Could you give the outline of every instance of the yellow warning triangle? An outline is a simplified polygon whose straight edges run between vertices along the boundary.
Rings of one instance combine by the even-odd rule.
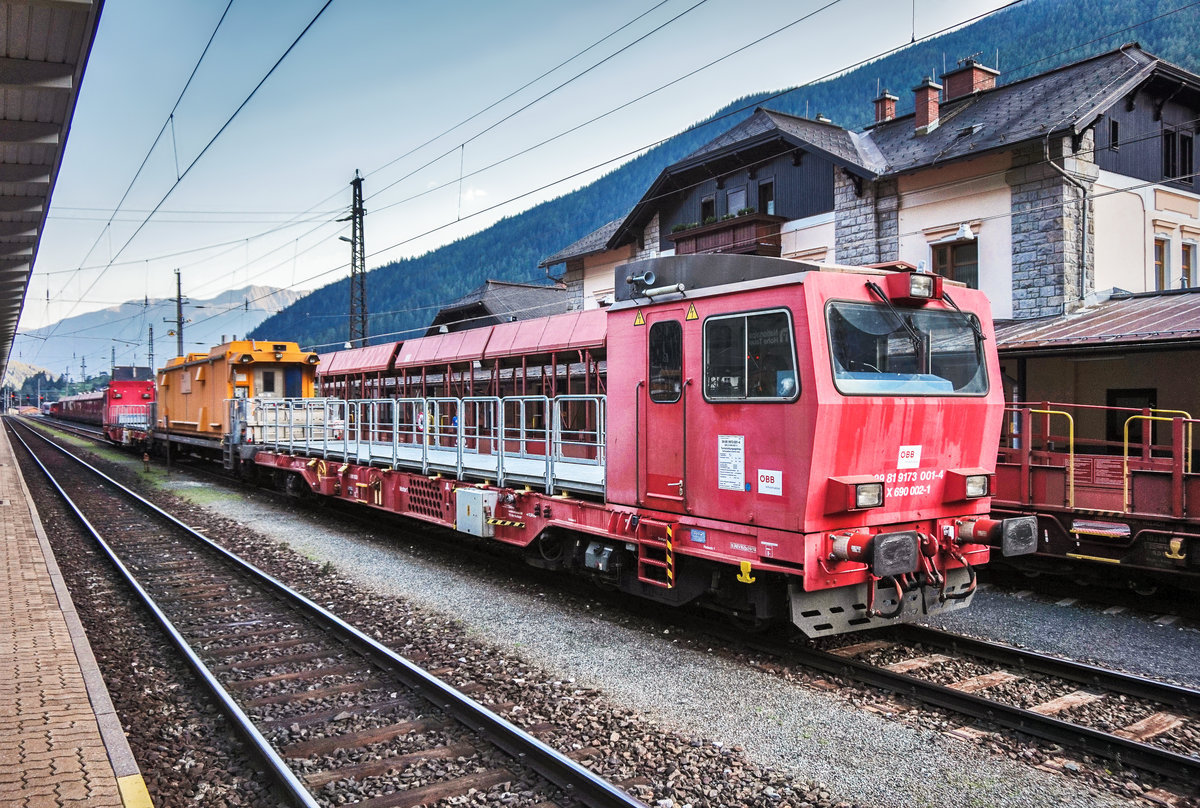
[[[637,312],[634,323],[635,326],[645,326],[645,321],[643,315],[640,309]]]
[[[686,321],[698,320],[698,315],[694,303],[690,303],[685,319]]]

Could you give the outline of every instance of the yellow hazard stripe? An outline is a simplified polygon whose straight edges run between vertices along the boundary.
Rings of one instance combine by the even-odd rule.
[[[673,545],[673,526],[669,525],[666,528],[665,557],[666,571],[668,582],[667,587],[672,589],[675,583],[674,568]]]
[[[523,528],[526,526],[524,522],[491,518],[486,519],[487,524],[505,527]]]

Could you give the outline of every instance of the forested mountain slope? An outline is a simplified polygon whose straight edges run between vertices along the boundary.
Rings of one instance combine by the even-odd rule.
[[[1027,0],[976,23],[851,70],[829,80],[780,92],[763,91],[734,101],[697,126],[652,149],[587,186],[503,220],[482,231],[415,258],[390,263],[371,270],[367,279],[371,334],[412,336],[428,323],[440,307],[491,279],[531,282],[546,281],[538,262],[607,222],[626,215],[664,167],[680,159],[750,114],[758,104],[796,115],[824,114],[840,125],[854,130],[871,123],[879,82],[900,97],[898,115],[912,113],[912,88],[926,75],[939,74],[965,56],[977,54],[982,63],[1000,68],[999,83],[1008,83],[1136,41],[1152,54],[1200,73],[1200,51],[1194,42],[1200,23],[1200,7],[1185,0]],[[297,340],[305,345],[331,346],[347,339],[348,318],[309,316],[348,309],[348,278],[323,287],[263,322],[252,336]],[[390,335],[373,341],[397,340]]]

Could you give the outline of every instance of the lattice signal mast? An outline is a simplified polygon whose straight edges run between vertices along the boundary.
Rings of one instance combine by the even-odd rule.
[[[352,238],[342,236],[338,238],[351,244],[350,303],[350,317],[349,340],[352,347],[365,347],[369,335],[367,325],[367,303],[365,285],[366,269],[365,264],[364,225],[365,210],[363,206],[362,189],[362,179],[357,169],[352,183],[353,197],[351,216],[338,221],[352,221]]]

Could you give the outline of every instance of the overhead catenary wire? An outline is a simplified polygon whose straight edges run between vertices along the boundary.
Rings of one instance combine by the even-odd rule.
[[[593,165],[544,185],[514,196],[494,205],[464,216],[464,220],[492,211],[502,206],[596,170],[664,143],[669,137]],[[372,252],[368,257],[374,257],[435,233],[457,223],[457,219],[429,229]],[[783,91],[730,111],[724,114],[689,127],[685,132],[746,111],[770,99],[802,89],[802,87]],[[1018,4],[1024,0],[1015,0],[1000,9],[975,16],[940,29],[922,37],[920,41],[932,38]],[[912,46],[906,43],[862,60],[848,67],[842,67],[814,80],[809,83],[817,82]],[[312,275],[298,282],[302,285],[344,269],[345,263],[336,267]],[[1158,19],[1196,5],[1200,3],[1193,2],[1154,18]],[[1130,26],[1106,36],[1110,37],[1129,30],[1137,26]],[[1066,53],[1078,48],[1073,47],[1059,52]]]
[[[439,230],[443,228],[438,227],[421,234],[418,236],[412,238],[406,239],[391,246],[392,247],[385,248],[381,251],[372,252],[372,256],[375,256],[387,250],[392,249],[400,244],[404,244],[423,236],[428,235]],[[510,199],[503,203],[498,203],[501,205],[524,197],[529,195],[529,193],[534,193],[538,190],[542,190],[540,188],[527,193],[516,196]],[[1181,10],[1185,9],[1193,5],[1197,4],[1193,3],[1183,7],[1172,12],[1167,12],[1166,14],[1160,15],[1157,19],[1167,15],[1171,13],[1176,13]],[[573,174],[559,181],[565,181],[574,177],[583,172],[578,172],[575,174]],[[610,160],[593,167],[593,169],[597,167],[601,167],[611,162]],[[486,210],[490,210],[494,209],[500,205],[496,205],[492,206],[484,211],[480,211],[479,213],[486,212]],[[622,155],[612,159],[621,159],[626,156],[628,156],[628,152],[626,155]],[[320,273],[317,275],[311,278],[317,278],[328,273]],[[971,21],[965,21],[967,22],[957,24],[958,25],[952,27],[956,27],[959,25],[968,24],[966,23]],[[836,72],[841,72],[850,68],[843,68]],[[1067,49],[1062,52],[1066,52],[1075,48],[1070,48],[1072,49]],[[934,36],[942,32],[938,32],[934,34],[929,35]],[[658,145],[656,144],[664,141],[659,141],[655,144],[650,145]],[[548,187],[550,186],[542,186],[542,188]],[[1107,36],[1111,36],[1115,34],[1110,34]],[[241,243],[240,239],[237,243]],[[306,281],[302,281],[299,283],[303,283]],[[709,122],[704,123],[711,123],[711,121],[707,121]],[[1128,29],[1122,29],[1125,30],[1130,30]],[[879,58],[877,57],[871,57],[874,58]],[[735,114],[734,112],[730,114]],[[471,215],[476,215],[475,213]],[[470,218],[469,216],[465,218]],[[336,271],[335,269],[331,271]],[[1014,5],[1015,4],[1009,4]]]
[[[781,33],[810,18],[816,14],[835,4],[841,0],[834,0],[817,9],[787,23],[766,34],[759,37],[744,45],[738,47],[722,56],[688,72],[630,100],[591,119],[544,140],[530,147],[521,150],[472,173],[467,177],[474,176],[482,171],[489,170],[526,154],[535,149],[539,148],[577,131],[631,105],[651,96],[716,65],[737,54],[747,49]],[[374,198],[384,191],[398,183],[413,176],[417,173],[458,150],[457,146],[438,156],[406,174],[399,179],[372,194],[369,199]],[[867,58],[849,67],[840,68],[808,82],[809,84],[822,81],[837,74],[898,51],[909,45],[903,45]],[[965,26],[996,11],[980,14],[933,32],[922,38],[923,40],[941,35],[941,34],[958,27]],[[752,105],[733,110],[723,115],[712,118],[694,125],[676,134],[682,134],[694,129],[737,114],[744,111]],[[396,203],[391,203],[381,208],[373,208],[377,211],[387,209],[422,196],[432,191],[427,191],[409,197]],[[804,89],[804,86],[787,90],[768,96],[764,99],[760,99],[759,103],[779,97],[786,94]],[[643,151],[665,142],[668,138],[640,148],[622,156],[631,156],[639,151]],[[390,165],[403,157],[422,147],[419,146],[384,165]],[[1023,0],[1014,0],[998,11],[1017,4]],[[585,52],[609,37],[605,37],[579,53]],[[300,238],[310,235],[322,226],[319,226],[304,234]],[[224,277],[228,277],[233,275],[241,269],[230,270]],[[559,85],[560,89],[582,73]],[[210,278],[210,282],[205,287],[211,286],[218,278]],[[446,130],[442,134],[448,133],[454,130],[458,125]],[[575,56],[558,65],[560,67],[571,61]],[[543,76],[551,74],[557,67],[545,72]],[[427,145],[437,139],[440,135],[421,145]],[[446,183],[432,190],[444,188],[450,183]],[[466,118],[464,123],[474,118],[479,114]],[[641,36],[635,41],[640,41],[650,34]],[[505,97],[511,97],[517,90]],[[332,195],[321,202],[328,201]],[[663,26],[659,26],[655,31],[660,30]],[[605,165],[612,161],[605,161]],[[311,247],[303,252],[310,251]],[[678,14],[674,19],[678,19]]]
[[[109,263],[84,291],[81,297],[85,298],[106,273],[112,262],[116,260],[132,242],[175,190],[255,96],[261,88],[321,17],[334,0],[326,0],[319,10],[268,70],[255,86],[218,130],[185,168],[156,205],[115,254],[110,257]],[[65,316],[69,317],[74,310],[74,305]]]
[[[302,284],[312,280],[314,280],[332,272],[341,270],[346,265],[342,265],[326,271],[302,280],[298,283]],[[414,239],[419,238],[434,232],[431,230],[413,237]],[[618,157],[612,159],[624,159],[622,158],[629,155],[619,155]],[[514,200],[509,199],[504,202],[498,204],[502,205]],[[372,256],[378,255],[377,254],[383,251],[378,251],[372,254]],[[567,177],[560,181],[565,181],[573,177]],[[1153,133],[1147,136],[1150,137],[1154,137],[1156,133]],[[533,189],[535,190],[527,193],[535,193],[538,189]],[[382,250],[385,251],[390,249],[393,247],[389,247]],[[212,316],[220,316],[218,313]],[[485,211],[480,211],[478,213],[487,212]],[[937,34],[931,34],[932,37]],[[206,320],[212,318],[203,318]],[[1197,4],[1193,3],[1192,6]],[[596,167],[591,167],[594,168]],[[949,185],[951,184],[946,184]],[[492,206],[495,207],[497,206]]]

